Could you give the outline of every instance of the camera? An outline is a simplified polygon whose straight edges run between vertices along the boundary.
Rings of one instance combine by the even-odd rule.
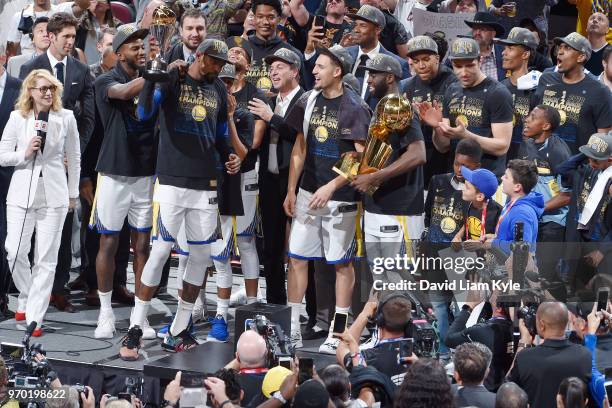
[[[426,319],[412,319],[407,328],[407,337],[413,340],[412,350],[417,357],[436,358],[439,345],[439,338],[431,322]]]
[[[33,25],[34,25],[34,21],[32,16],[24,16],[23,14],[23,10],[22,10],[18,26],[18,31],[25,35],[30,34],[32,33]]]
[[[256,315],[252,322],[249,325],[251,330],[255,331],[263,337],[267,345],[268,355],[267,359],[269,367],[277,366],[280,360],[293,359],[294,355],[294,350],[290,343],[290,340],[278,323],[270,322],[264,315]]]
[[[7,343],[0,344],[2,353],[6,357],[6,364],[8,371],[8,387],[33,388],[48,387],[52,380],[51,372],[52,372],[49,362],[45,359],[38,361],[36,359],[37,354],[46,355],[46,352],[40,343],[35,343],[30,346],[30,338],[32,333],[36,327],[36,322],[31,322],[20,345]]]

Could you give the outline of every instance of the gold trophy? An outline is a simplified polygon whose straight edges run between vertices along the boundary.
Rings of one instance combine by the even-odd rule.
[[[143,76],[146,79],[156,82],[164,82],[169,80],[167,69],[168,64],[164,59],[162,55],[167,48],[170,40],[176,29],[176,14],[168,5],[162,4],[155,9],[152,18],[152,22],[149,29],[152,36],[156,39],[159,51],[155,58],[147,63],[147,67]]]
[[[403,132],[411,123],[413,112],[409,100],[401,95],[391,94],[381,98],[376,107],[374,120],[370,125],[365,149],[361,156],[361,161],[353,154],[346,154],[334,165],[333,170],[340,175],[350,180],[359,174],[368,174],[373,173],[385,167],[393,151],[388,141],[390,134],[395,131]],[[379,186],[373,186],[368,189],[367,194],[373,195]]]

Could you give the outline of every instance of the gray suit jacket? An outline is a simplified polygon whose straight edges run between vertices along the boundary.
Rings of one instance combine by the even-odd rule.
[[[19,78],[20,70],[22,66],[37,56],[34,55],[18,55],[10,58],[7,64],[7,71],[10,76],[17,78]]]

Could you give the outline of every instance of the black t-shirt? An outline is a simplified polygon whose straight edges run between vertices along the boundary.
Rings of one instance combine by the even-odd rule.
[[[507,87],[512,96],[514,112],[513,117],[513,125],[512,144],[520,144],[523,140],[523,125],[526,118],[530,112],[536,105],[537,99],[534,89],[528,90],[520,90],[512,83],[510,78],[506,78],[501,83]]]
[[[466,234],[461,238],[464,240],[468,239],[473,240],[477,240],[481,238],[482,228],[482,215],[483,209],[478,209],[468,203],[468,205],[464,207],[464,217],[466,229]],[[486,210],[485,229],[485,234],[494,234],[502,208],[499,204],[492,199],[489,199]]]
[[[227,92],[223,83],[217,79],[211,82],[194,80],[187,73],[182,80],[176,69],[170,72],[170,81],[159,85],[162,100],[159,115],[160,143],[157,164],[157,171],[160,183],[186,188],[201,190],[217,190],[218,170],[227,159],[230,151],[227,135]]]
[[[138,96],[128,101],[108,98],[108,91],[114,85],[127,83],[131,80],[118,62],[113,69],[97,78],[95,84],[96,105],[104,128],[104,137],[98,159],[96,170],[99,172],[112,175],[133,177],[150,176],[155,173],[155,162],[156,152],[154,140],[155,117],[140,121],[136,113]]]
[[[382,10],[385,17],[385,25],[380,35],[380,41],[384,48],[393,53],[398,55],[397,45],[407,44],[408,40],[408,34],[403,24],[387,10]]]
[[[365,210],[372,213],[392,215],[418,215],[423,213],[424,190],[423,173],[423,169],[421,165],[408,172],[384,181],[372,196],[366,194],[364,197],[364,204]],[[392,132],[389,137],[388,142],[393,149],[393,151],[387,163],[387,167],[400,158],[407,150],[411,144],[423,140],[421,129],[418,119],[414,116],[408,128],[402,133],[396,132]]]
[[[327,21],[323,15],[319,17],[324,20],[323,27],[323,41],[320,45],[321,48],[329,48],[335,44],[339,44],[342,37],[344,35],[352,30],[352,25],[344,20],[341,24],[334,24]],[[308,32],[312,26],[315,16],[311,13],[306,24],[296,36],[295,46],[302,52],[305,50],[308,37]]]
[[[264,58],[269,55],[273,55],[279,48],[286,48],[295,52],[299,55],[303,55],[298,50],[289,44],[283,41],[277,36],[267,41],[262,40],[254,35],[250,35],[248,41],[252,51],[251,62],[250,68],[246,75],[246,80],[263,92],[269,92],[272,88],[272,83],[269,74],[269,67],[265,61]]]
[[[463,88],[460,83],[454,83],[448,89],[444,98],[443,117],[449,119],[451,126],[456,126],[456,120],[459,116],[467,126],[467,130],[484,137],[493,137],[491,127],[492,123],[506,123],[512,121],[513,114],[512,97],[509,91],[501,84],[487,77],[479,84],[470,88]],[[505,155],[499,156],[484,153],[482,157],[482,167],[490,170],[499,177],[505,172]],[[458,141],[453,140],[452,143],[455,147]]]
[[[464,209],[468,205],[462,198],[462,191],[454,187],[453,183],[459,188],[459,184],[453,180],[454,174],[449,172],[448,174],[434,175],[431,179],[429,184],[427,198],[425,204],[425,225],[428,229],[427,242],[438,244],[439,243],[450,243],[459,230],[464,224]]]
[[[244,393],[244,396],[242,401],[244,406],[248,405],[253,399],[261,394],[262,386],[266,373],[265,372],[261,373],[249,373],[251,374],[242,373],[237,376],[237,380],[240,386]]]
[[[552,72],[546,72],[540,78],[537,90],[538,102],[555,108],[559,111],[561,118],[561,126],[554,132],[566,142],[573,154],[577,154],[579,146],[586,144],[590,136],[600,129],[612,127],[612,96],[608,88],[595,79],[587,75],[582,81],[574,84],[567,84],[563,82],[561,74]]]
[[[585,67],[592,75],[599,76],[603,71],[603,67],[602,63],[603,57],[603,53],[607,45],[597,51],[593,51],[589,60],[586,62]]]
[[[247,114],[251,115],[252,121],[257,120],[262,120],[257,116],[253,116],[248,110],[248,102],[255,98],[262,100],[267,103],[269,103],[268,99],[262,91],[249,82],[246,82],[245,86],[239,91],[233,94],[236,97],[237,107],[243,110],[245,115]],[[252,150],[253,140],[254,122],[253,124],[248,144],[243,141],[249,149],[249,150],[241,166],[241,172],[244,173],[253,170],[257,161],[258,149]]]

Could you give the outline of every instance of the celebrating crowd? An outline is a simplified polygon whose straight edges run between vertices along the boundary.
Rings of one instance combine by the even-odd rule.
[[[275,391],[293,388],[275,399],[284,404],[304,390],[304,399],[319,395],[348,405],[349,385],[373,374],[354,372],[381,362],[365,351],[404,336],[406,325],[419,310],[435,320],[439,346],[434,354],[442,363],[454,362],[457,389],[451,389],[441,365],[410,352],[406,360],[378,370],[402,386],[386,397],[398,406],[494,406],[527,399],[534,407],[563,406],[573,392],[600,406],[607,404],[602,372],[612,367],[609,303],[612,278],[612,53],[608,2],[577,0],[578,26],[553,39],[548,38],[550,8],[557,0],[450,0],[440,1],[326,0],[317,5],[305,0],[134,1],[122,5],[133,12],[135,21],[119,21],[106,0],[32,1],[10,16],[5,43],[0,43],[0,184],[3,194],[0,216],[4,251],[0,265],[0,305],[6,313],[8,291],[18,292],[14,320],[37,324],[32,336],[41,336],[49,302],[61,311],[75,312],[66,288],[86,290],[86,303],[100,308],[94,337],[108,340],[116,335],[113,301],[133,306],[129,327],[118,352],[123,360],[138,360],[143,339],[161,338],[164,351],[180,352],[198,345],[192,324],[205,318],[205,286],[209,271],[216,271],[217,301],[207,341],[228,342],[229,308],[233,281],[231,261],[239,258],[247,304],[258,303],[260,266],[266,282],[266,302],[291,306],[290,344],[298,349],[316,334],[316,273],[336,274],[330,330],[318,351],[337,355],[339,363],[317,382],[297,385],[297,374],[288,369]],[[513,303],[495,290],[461,299],[448,282],[463,276],[479,281],[514,280],[538,295],[531,326]],[[375,292],[409,292],[369,302],[345,332],[334,335],[334,322],[351,314],[356,278],[381,260],[403,257],[424,262],[373,269],[369,279]],[[178,255],[178,307],[170,325],[154,330],[147,318],[151,300],[166,288],[172,253]],[[447,39],[445,32],[415,33],[416,10],[465,14],[465,35]],[[70,283],[74,222],[81,224],[80,276]],[[364,405],[392,386],[383,382],[373,390],[364,386]],[[134,294],[125,287],[130,249],[133,253]],[[303,330],[299,321],[305,296],[309,322]],[[214,396],[221,406],[240,403],[240,399]],[[373,336],[368,347],[357,343],[366,329]],[[424,283],[428,289],[405,290],[408,283]],[[512,340],[514,319],[521,335],[517,345]],[[386,160],[375,169],[374,157],[384,152]],[[415,403],[415,386],[426,395]],[[481,266],[464,270],[466,259]],[[381,309],[393,305],[389,318]]]

